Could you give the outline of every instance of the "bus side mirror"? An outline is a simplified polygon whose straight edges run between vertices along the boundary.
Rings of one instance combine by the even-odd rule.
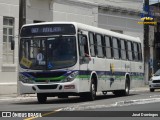
[[[11,40],[11,50],[14,50],[15,48],[15,42],[13,38]]]
[[[84,56],[81,56],[80,63],[83,64],[88,64],[91,60],[91,56],[89,56],[89,55],[85,53]]]

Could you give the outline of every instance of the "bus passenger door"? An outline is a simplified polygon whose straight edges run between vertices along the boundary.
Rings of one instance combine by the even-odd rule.
[[[91,62],[91,56],[90,58],[88,46],[87,32],[86,31],[86,35],[84,31],[83,30],[83,34],[79,34],[78,36],[79,44],[79,61],[80,77],[80,81],[79,81],[81,85],[80,87],[80,91],[84,92],[89,90],[90,88],[90,71],[92,66],[90,60]]]

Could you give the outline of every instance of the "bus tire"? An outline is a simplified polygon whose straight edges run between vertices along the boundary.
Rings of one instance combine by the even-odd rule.
[[[150,88],[150,92],[154,92],[154,89]]]
[[[94,79],[92,79],[91,82],[90,89],[90,93],[89,91],[87,98],[89,99],[87,100],[94,101],[96,97],[96,85],[94,81]]]
[[[130,81],[128,77],[126,78],[125,89],[121,91],[121,94],[124,96],[128,96],[129,95],[130,87]]]
[[[37,93],[37,98],[38,102],[42,104],[46,103],[47,100],[47,96],[45,94],[41,93]]]

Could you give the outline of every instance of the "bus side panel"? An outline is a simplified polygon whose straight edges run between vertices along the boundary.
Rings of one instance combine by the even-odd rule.
[[[91,61],[87,64],[88,63],[79,64],[79,72],[80,70],[79,75],[79,92],[89,92],[90,90],[90,78],[91,80],[90,76],[92,69],[91,70],[92,65],[91,67]]]
[[[143,71],[143,63],[141,62],[135,62],[134,71],[132,77],[132,81],[131,88],[136,87],[134,86],[138,87],[136,86],[142,86],[144,83],[143,79],[144,81],[144,77],[142,76],[144,76]]]
[[[103,91],[105,89],[106,83],[106,67],[107,67],[105,63],[106,60],[104,58],[100,58],[96,57],[91,59],[94,59],[93,64],[93,70],[96,71],[97,75],[97,91]]]

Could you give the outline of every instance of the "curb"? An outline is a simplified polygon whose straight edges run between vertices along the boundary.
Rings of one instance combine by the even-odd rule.
[[[139,88],[133,88],[129,91],[149,91],[149,87],[141,87]]]

